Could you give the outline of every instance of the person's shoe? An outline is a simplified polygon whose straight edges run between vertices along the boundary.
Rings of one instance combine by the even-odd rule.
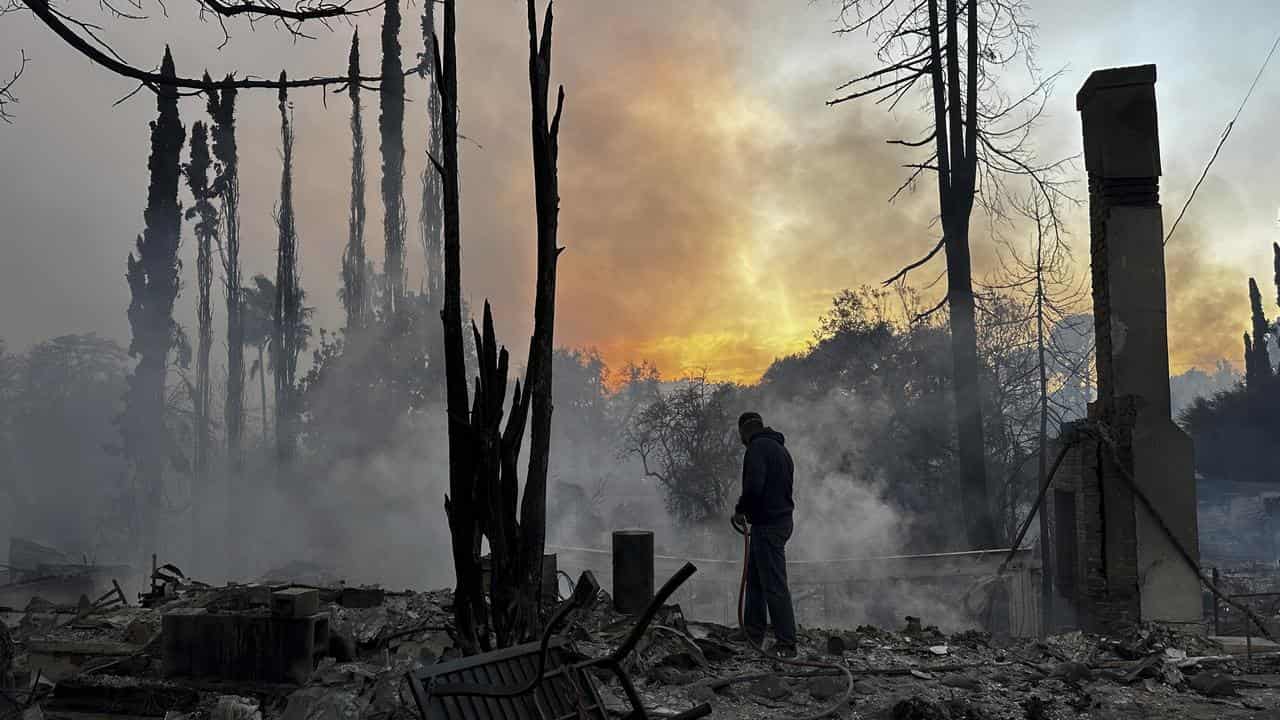
[[[793,644],[783,644],[779,643],[772,648],[773,652],[778,658],[785,659],[793,659],[797,657],[797,647]]]

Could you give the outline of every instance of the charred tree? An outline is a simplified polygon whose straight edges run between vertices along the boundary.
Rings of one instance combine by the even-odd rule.
[[[166,88],[157,93],[157,119],[151,123],[151,152],[148,164],[150,174],[144,232],[136,240],[136,250],[127,257],[127,279],[132,296],[127,315],[133,332],[129,353],[139,361],[129,378],[122,429],[126,459],[130,461],[137,491],[137,546],[143,555],[156,549],[158,515],[163,491],[164,472],[169,449],[165,421],[167,360],[178,331],[172,315],[179,288],[180,261],[178,255],[182,214],[178,193],[185,131],[179,118],[177,89]],[[160,71],[161,75],[175,76],[174,61],[167,46]]]
[[[428,49],[423,56],[420,72],[429,85],[427,93],[427,143],[428,165],[422,176],[423,189],[420,222],[425,261],[424,285],[423,289],[431,308],[437,311],[441,308],[444,291],[444,274],[442,218],[442,188],[440,174],[432,170],[431,159],[440,160],[442,147],[441,96],[436,82],[431,50],[435,29],[435,2],[425,2],[422,23],[424,47]]]
[[[1256,377],[1256,372],[1254,346],[1250,332],[1243,333],[1244,356],[1246,371],[1246,388],[1249,386],[1248,379]],[[1257,385],[1255,380],[1254,386],[1256,389]]]
[[[298,261],[298,243],[292,194],[294,136],[290,108],[284,83],[286,74],[282,71],[278,105],[281,117],[282,169],[279,206],[276,219],[278,230],[276,285],[272,346],[273,350],[276,405],[276,447],[279,466],[288,467],[296,453],[298,410],[296,377],[298,356],[302,348],[302,308]]]
[[[1277,305],[1280,306],[1280,243],[1273,243],[1273,255],[1274,277],[1274,282],[1277,293]]]
[[[244,362],[243,358],[244,332],[241,296],[241,273],[238,200],[239,194],[235,117],[237,91],[233,87],[208,92],[207,110],[212,119],[213,154],[216,161],[216,176],[212,188],[219,198],[224,230],[219,248],[223,270],[223,279],[227,316],[227,395],[225,400],[224,415],[228,461],[233,473],[239,472],[242,462]]]
[[[456,580],[454,607],[456,639],[464,653],[472,654],[488,648],[488,614],[484,596],[479,558],[482,534],[474,452],[475,443],[468,414],[469,410],[461,305],[460,264],[460,217],[457,139],[457,97],[455,0],[442,0],[444,11],[442,37],[434,40],[435,73],[442,106],[442,153],[432,164],[441,177],[444,250],[444,295],[441,315],[443,327],[446,374],[446,405],[449,453],[449,490],[445,498],[445,508],[449,524]]]
[[[1263,310],[1260,292],[1255,279],[1249,278],[1249,291],[1251,310],[1252,335],[1245,334],[1246,350],[1246,386],[1253,391],[1261,390],[1272,377],[1273,372],[1266,342],[1269,326]]]
[[[251,382],[255,377],[259,383],[259,405],[262,441],[264,448],[271,443],[272,426],[268,414],[270,406],[267,399],[266,376],[268,368],[274,370],[275,307],[278,292],[275,281],[263,274],[255,274],[248,285],[242,287],[240,292],[242,325],[244,329],[244,346],[256,350],[257,357],[248,367],[248,377]],[[274,375],[272,385],[274,392]]]
[[[537,271],[533,330],[526,370],[526,389],[532,394],[529,463],[521,509],[523,535],[521,545],[523,577],[518,577],[521,592],[514,627],[527,637],[537,630],[546,524],[546,486],[551,437],[552,401],[552,373],[557,265],[562,248],[557,246],[559,198],[558,191],[558,133],[564,99],[563,85],[558,89],[554,114],[549,116],[548,103],[551,69],[552,3],[548,2],[540,40],[533,0],[527,0],[529,43],[529,75],[532,114],[531,129],[537,228]]]
[[[404,141],[403,130],[405,85],[402,71],[401,50],[398,38],[401,24],[399,0],[387,0],[384,4],[384,15],[382,29],[382,74],[385,79],[380,88],[381,113],[379,119],[382,164],[381,191],[384,213],[385,258],[384,262],[385,288],[384,308],[388,318],[395,314],[404,290],[404,238],[405,230],[403,200]]]
[[[349,238],[342,260],[343,286],[343,300],[348,330],[354,330],[364,327],[367,322],[369,291],[366,282],[366,255],[364,233],[366,219],[364,138],[360,89],[359,43],[357,30],[353,35],[349,59],[349,82],[348,91],[352,108],[351,120],[352,146],[351,193],[349,219]]]
[[[196,219],[195,232],[197,243],[197,318],[198,326],[196,360],[196,379],[193,404],[195,418],[193,467],[196,486],[203,488],[208,471],[211,436],[209,413],[211,394],[209,371],[213,338],[211,301],[212,281],[212,255],[219,228],[218,210],[213,201],[216,196],[210,184],[209,173],[212,163],[208,142],[208,128],[202,121],[192,125],[190,144],[190,160],[184,171],[195,203],[185,214],[188,219]]]
[[[1025,322],[1033,327],[1030,351],[1034,351],[1036,433],[1037,488],[1045,483],[1050,456],[1049,426],[1059,426],[1066,418],[1067,409],[1054,399],[1052,388],[1079,382],[1081,366],[1087,367],[1072,349],[1085,338],[1071,330],[1070,313],[1083,300],[1085,291],[1073,272],[1069,246],[1055,221],[1054,207],[1039,194],[1033,192],[1017,203],[1017,213],[1035,225],[1035,234],[1025,254],[1009,243],[1000,257],[1001,277],[993,289],[1014,299],[1013,308],[1019,312],[1025,306],[1025,316],[1012,319],[1015,325]],[[1041,537],[1041,563],[1046,569],[1041,578],[1041,626],[1048,629],[1052,616],[1053,580],[1049,513],[1042,506],[1037,512]],[[1014,463],[1015,471],[1011,477],[1004,478],[1004,506],[1019,513],[1026,500],[1019,492],[1026,489],[1017,472],[1020,463]],[[1017,531],[1011,526],[999,535],[1001,540],[1012,542]],[[1064,348],[1060,337],[1064,331],[1072,335]],[[1017,345],[1006,341],[1000,345],[1007,348]],[[1000,393],[1002,383],[997,380],[995,390]],[[1020,423],[1016,418],[1007,418],[1006,422]],[[1020,367],[1015,376],[1023,374]]]
[[[991,70],[1006,66],[1013,57],[1031,52],[1033,26],[1022,18],[1023,6],[999,0],[840,0],[841,18],[855,17],[841,28],[841,32],[871,31],[884,66],[847,82],[838,89],[848,93],[827,102],[832,105],[872,96],[894,107],[913,88],[921,87],[930,115],[923,137],[889,142],[930,153],[923,159],[906,165],[912,172],[893,197],[912,186],[924,171],[935,172],[942,235],[930,252],[885,282],[890,285],[943,252],[946,260],[947,294],[936,309],[947,308],[951,334],[951,357],[961,491],[969,548],[994,548],[998,540],[988,488],[970,243],[970,219],[976,201],[999,217],[1006,176],[1026,177],[1047,201],[1062,193],[1054,175],[1063,162],[1038,165],[1025,139],[1042,110],[1048,82],[1039,83],[1023,98],[1012,101],[1000,92]]]
[[[239,191],[235,117],[237,90],[232,86],[208,91],[207,110],[213,122],[211,131],[216,173],[213,188],[219,199],[223,228],[219,246],[226,306],[227,377],[223,419],[227,454],[227,468],[226,492],[227,502],[226,529],[228,539],[241,537],[237,519],[243,466],[244,386],[245,380],[244,347],[245,334],[243,316],[239,227]],[[230,547],[235,558],[240,547],[233,542]]]
[[[535,635],[540,623],[541,564],[545,537],[545,485],[550,442],[551,387],[556,265],[560,249],[556,244],[558,208],[557,170],[558,132],[564,96],[560,89],[554,114],[549,119],[547,100],[551,64],[552,10],[548,5],[540,40],[533,0],[528,0],[529,70],[537,227],[537,277],[534,326],[524,384],[517,381],[504,428],[503,423],[509,354],[497,345],[490,306],[486,303],[482,329],[472,326],[480,366],[469,418],[461,321],[458,191],[455,19],[453,0],[444,0],[443,62],[435,63],[442,104],[442,162],[432,161],[442,178],[444,218],[444,330],[450,449],[450,492],[446,499],[457,578],[455,617],[459,639],[467,652],[521,642]],[[529,468],[521,502],[518,472],[520,446],[532,410]],[[490,541],[492,570],[487,607],[481,585],[479,549],[484,536]]]

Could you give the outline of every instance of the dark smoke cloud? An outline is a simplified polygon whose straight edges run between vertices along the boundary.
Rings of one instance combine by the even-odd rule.
[[[882,141],[920,129],[920,117],[909,103],[892,115],[875,106],[823,107],[834,85],[872,65],[863,40],[830,35],[834,7],[824,3],[606,3],[566,0],[557,4],[555,68],[568,93],[561,160],[563,257],[558,337],[563,343],[599,345],[612,365],[647,356],[670,374],[703,365],[726,377],[751,380],[774,356],[800,347],[834,291],[879,279],[929,246],[935,203],[928,183],[894,206],[884,201],[901,180],[903,155]],[[146,183],[146,125],[155,108],[146,93],[111,109],[131,85],[85,63],[25,13],[0,20],[0,48],[24,48],[35,60],[21,81],[18,123],[0,131],[0,248],[0,332],[15,349],[59,333],[94,330],[126,340],[124,257],[140,228]],[[1072,92],[1095,66],[1158,62],[1166,208],[1179,207],[1235,102],[1193,100],[1239,96],[1262,54],[1251,52],[1268,25],[1263,7],[1212,13],[1199,3],[1104,3],[1042,3],[1031,8],[1040,30],[1040,64],[1051,71],[1072,60],[1050,105],[1041,143],[1048,158],[1074,154],[1079,142]],[[460,7],[465,286],[472,304],[493,298],[503,338],[520,354],[530,327],[532,220],[524,4],[505,0],[476,0]],[[299,216],[303,279],[321,327],[339,325],[338,265],[345,234],[349,142],[344,98],[316,90],[296,93]],[[198,22],[193,4],[180,4],[143,23],[102,19],[113,47],[138,64],[150,66],[170,41],[182,71],[290,73],[342,72],[349,35],[347,27],[296,44],[269,27],[232,23],[233,41],[221,52],[217,25]],[[1189,219],[1214,230],[1213,254],[1240,277],[1190,278],[1170,268],[1171,294],[1188,282],[1225,298],[1266,251],[1275,212],[1265,168],[1250,162],[1280,97],[1263,83],[1214,170],[1238,182],[1242,211],[1222,233],[1225,214],[1203,190]],[[246,271],[269,273],[274,266],[272,214],[279,173],[274,96],[247,94],[241,115]],[[1175,368],[1237,353],[1238,333],[1211,331],[1212,315],[1192,316],[1173,312]],[[407,208],[413,240],[424,154],[424,83],[409,79]],[[374,260],[381,258],[381,212],[372,182],[368,235]],[[377,17],[359,22],[367,67],[376,65]],[[406,21],[403,45],[407,65],[423,47],[412,22]],[[177,308],[182,322],[192,324],[191,277]],[[1140,33],[1152,11],[1167,19],[1161,33]],[[979,272],[989,265],[989,243],[975,235]],[[187,125],[203,114],[198,99],[182,103]],[[1077,248],[1088,234],[1081,214],[1071,221]],[[409,253],[410,278],[421,275],[421,253]],[[376,138],[370,134],[369,174],[376,175]],[[376,115],[376,95],[366,94],[366,115]],[[195,268],[187,239],[187,272]]]

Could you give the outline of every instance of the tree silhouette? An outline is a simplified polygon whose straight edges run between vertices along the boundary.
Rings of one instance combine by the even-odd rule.
[[[426,109],[428,126],[427,145],[428,165],[422,176],[423,193],[419,220],[421,229],[425,261],[425,272],[423,291],[432,307],[438,311],[442,305],[444,274],[441,194],[442,188],[440,175],[432,169],[430,160],[441,158],[442,136],[441,111],[441,96],[436,81],[431,52],[432,41],[435,31],[435,2],[425,2],[423,6],[422,31],[425,50],[419,70],[428,84]]]
[[[677,387],[668,391],[656,388],[646,405],[634,415],[623,432],[626,451],[640,459],[645,475],[659,482],[668,511],[680,524],[697,525],[713,521],[725,514],[730,498],[738,483],[740,446],[735,430],[734,414],[731,410],[734,389],[731,384],[710,382],[704,373],[677,381]]]
[[[195,204],[185,212],[188,219],[197,218],[195,233],[197,244],[197,320],[198,324],[196,382],[193,394],[194,430],[194,470],[197,485],[203,485],[207,475],[209,462],[209,449],[212,438],[209,412],[211,397],[209,370],[212,341],[212,310],[211,305],[213,244],[218,235],[219,216],[213,200],[216,196],[209,182],[209,173],[212,163],[208,142],[208,128],[202,121],[192,125],[190,149],[190,161],[184,169]]]
[[[389,79],[381,84],[379,126],[382,163],[381,191],[384,213],[385,258],[384,263],[385,287],[385,308],[388,318],[393,317],[404,290],[404,245],[405,223],[403,200],[404,132],[403,128],[405,88],[401,63],[401,49],[398,37],[401,24],[399,0],[385,0],[382,30],[382,74]]]
[[[1246,374],[1247,387],[1251,390],[1261,390],[1273,376],[1273,372],[1266,341],[1269,330],[1269,325],[1263,310],[1260,292],[1255,279],[1249,278],[1249,293],[1251,313],[1252,336],[1248,333],[1244,334]]]
[[[19,100],[12,90],[24,72],[29,59],[24,52],[20,52],[19,68],[13,72],[11,76],[0,85],[0,120],[11,124],[13,117],[12,108]]]
[[[258,377],[260,386],[260,406],[263,440],[264,444],[268,442],[271,426],[269,419],[266,386],[266,371],[275,369],[269,351],[273,337],[273,320],[276,296],[276,284],[265,275],[257,274],[250,280],[252,284],[241,289],[240,293],[244,346],[256,348],[258,357],[249,367],[249,378]]]
[[[350,126],[352,134],[352,156],[351,189],[348,242],[342,258],[342,300],[346,313],[348,330],[363,328],[368,321],[370,293],[364,235],[366,215],[364,164],[364,137],[360,95],[359,70],[359,45],[358,32],[354,32],[349,58],[349,76],[351,80],[348,89],[352,110]]]
[[[970,246],[971,213],[976,202],[997,218],[1005,216],[1006,177],[1028,178],[1052,214],[1063,192],[1057,174],[1063,163],[1038,164],[1026,138],[1043,109],[1049,83],[1036,82],[1031,92],[1014,101],[1000,91],[995,73],[1031,51],[1033,26],[1024,19],[1025,5],[1015,0],[840,0],[840,33],[866,32],[874,37],[881,67],[840,85],[842,95],[829,101],[829,106],[871,96],[893,108],[913,89],[922,88],[930,119],[921,137],[888,142],[928,154],[904,166],[911,171],[891,200],[928,171],[935,173],[942,236],[923,258],[911,263],[885,282],[888,286],[934,258],[941,250],[946,256],[947,295],[934,309],[948,306],[961,482],[969,548],[994,548],[997,539],[984,462],[984,430]]]
[[[243,357],[244,331],[240,293],[242,273],[240,255],[238,158],[235,119],[237,92],[234,87],[211,91],[207,97],[207,110],[213,122],[211,133],[216,174],[212,188],[219,200],[223,232],[218,238],[226,307],[227,381],[224,408],[224,420],[230,476],[234,478],[242,467],[244,361]]]
[[[264,274],[255,274],[251,279],[251,284],[240,289],[241,313],[244,320],[244,342],[246,347],[255,348],[258,357],[249,367],[249,379],[258,378],[260,387],[260,407],[263,444],[268,444],[273,431],[268,412],[271,407],[267,394],[266,375],[269,370],[274,374],[276,366],[276,355],[274,343],[275,310],[278,292],[276,283]],[[301,337],[308,338],[313,334],[309,320],[315,309],[303,305],[301,312]],[[300,290],[300,303],[305,302],[305,292]]]
[[[165,392],[169,352],[175,345],[177,330],[172,311],[179,289],[179,247],[182,212],[177,196],[181,169],[181,151],[186,136],[178,113],[178,92],[167,87],[157,94],[157,119],[151,123],[151,153],[148,163],[150,174],[144,232],[137,239],[136,252],[128,255],[126,278],[132,295],[127,315],[133,332],[129,352],[139,363],[129,378],[122,427],[125,454],[132,466],[138,493],[138,551],[144,554],[156,549],[158,512],[161,504],[168,442],[165,424]],[[172,76],[176,73],[171,53],[166,46],[160,74]]]
[[[298,241],[292,191],[294,138],[291,114],[282,71],[278,105],[281,119],[282,167],[280,198],[276,219],[278,230],[276,292],[273,316],[273,346],[275,350],[276,432],[277,459],[281,466],[288,466],[296,455],[298,411],[297,386],[297,361],[304,344],[302,329],[302,302],[298,262]]]
[[[558,198],[557,168],[559,123],[565,97],[561,87],[553,114],[549,112],[548,101],[551,64],[552,10],[548,3],[540,38],[533,0],[528,0],[529,67],[537,242],[534,326],[523,384],[516,382],[509,412],[503,425],[508,373],[508,352],[497,344],[490,308],[486,302],[482,328],[472,325],[479,367],[473,402],[469,403],[462,327],[457,135],[456,22],[454,0],[444,0],[443,43],[436,41],[436,76],[442,104],[442,154],[431,162],[443,180],[444,274],[443,312],[450,483],[445,505],[450,527],[457,584],[454,603],[457,641],[468,654],[496,643],[505,646],[533,637],[540,623],[541,575],[546,526],[546,484],[551,432],[552,361],[557,258]],[[479,551],[486,537],[492,552],[490,606],[486,606],[481,580]],[[531,415],[529,467],[521,494],[518,469],[521,441]],[[493,620],[493,638],[488,631],[489,617]]]

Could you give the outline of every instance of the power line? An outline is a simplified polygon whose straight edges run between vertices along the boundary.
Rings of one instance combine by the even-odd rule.
[[[1217,157],[1251,95],[1280,43],[1280,35],[1278,35],[1270,50],[1231,120],[1227,125],[1201,175],[1191,192],[1164,241],[1167,244],[1187,210],[1199,188]]]

